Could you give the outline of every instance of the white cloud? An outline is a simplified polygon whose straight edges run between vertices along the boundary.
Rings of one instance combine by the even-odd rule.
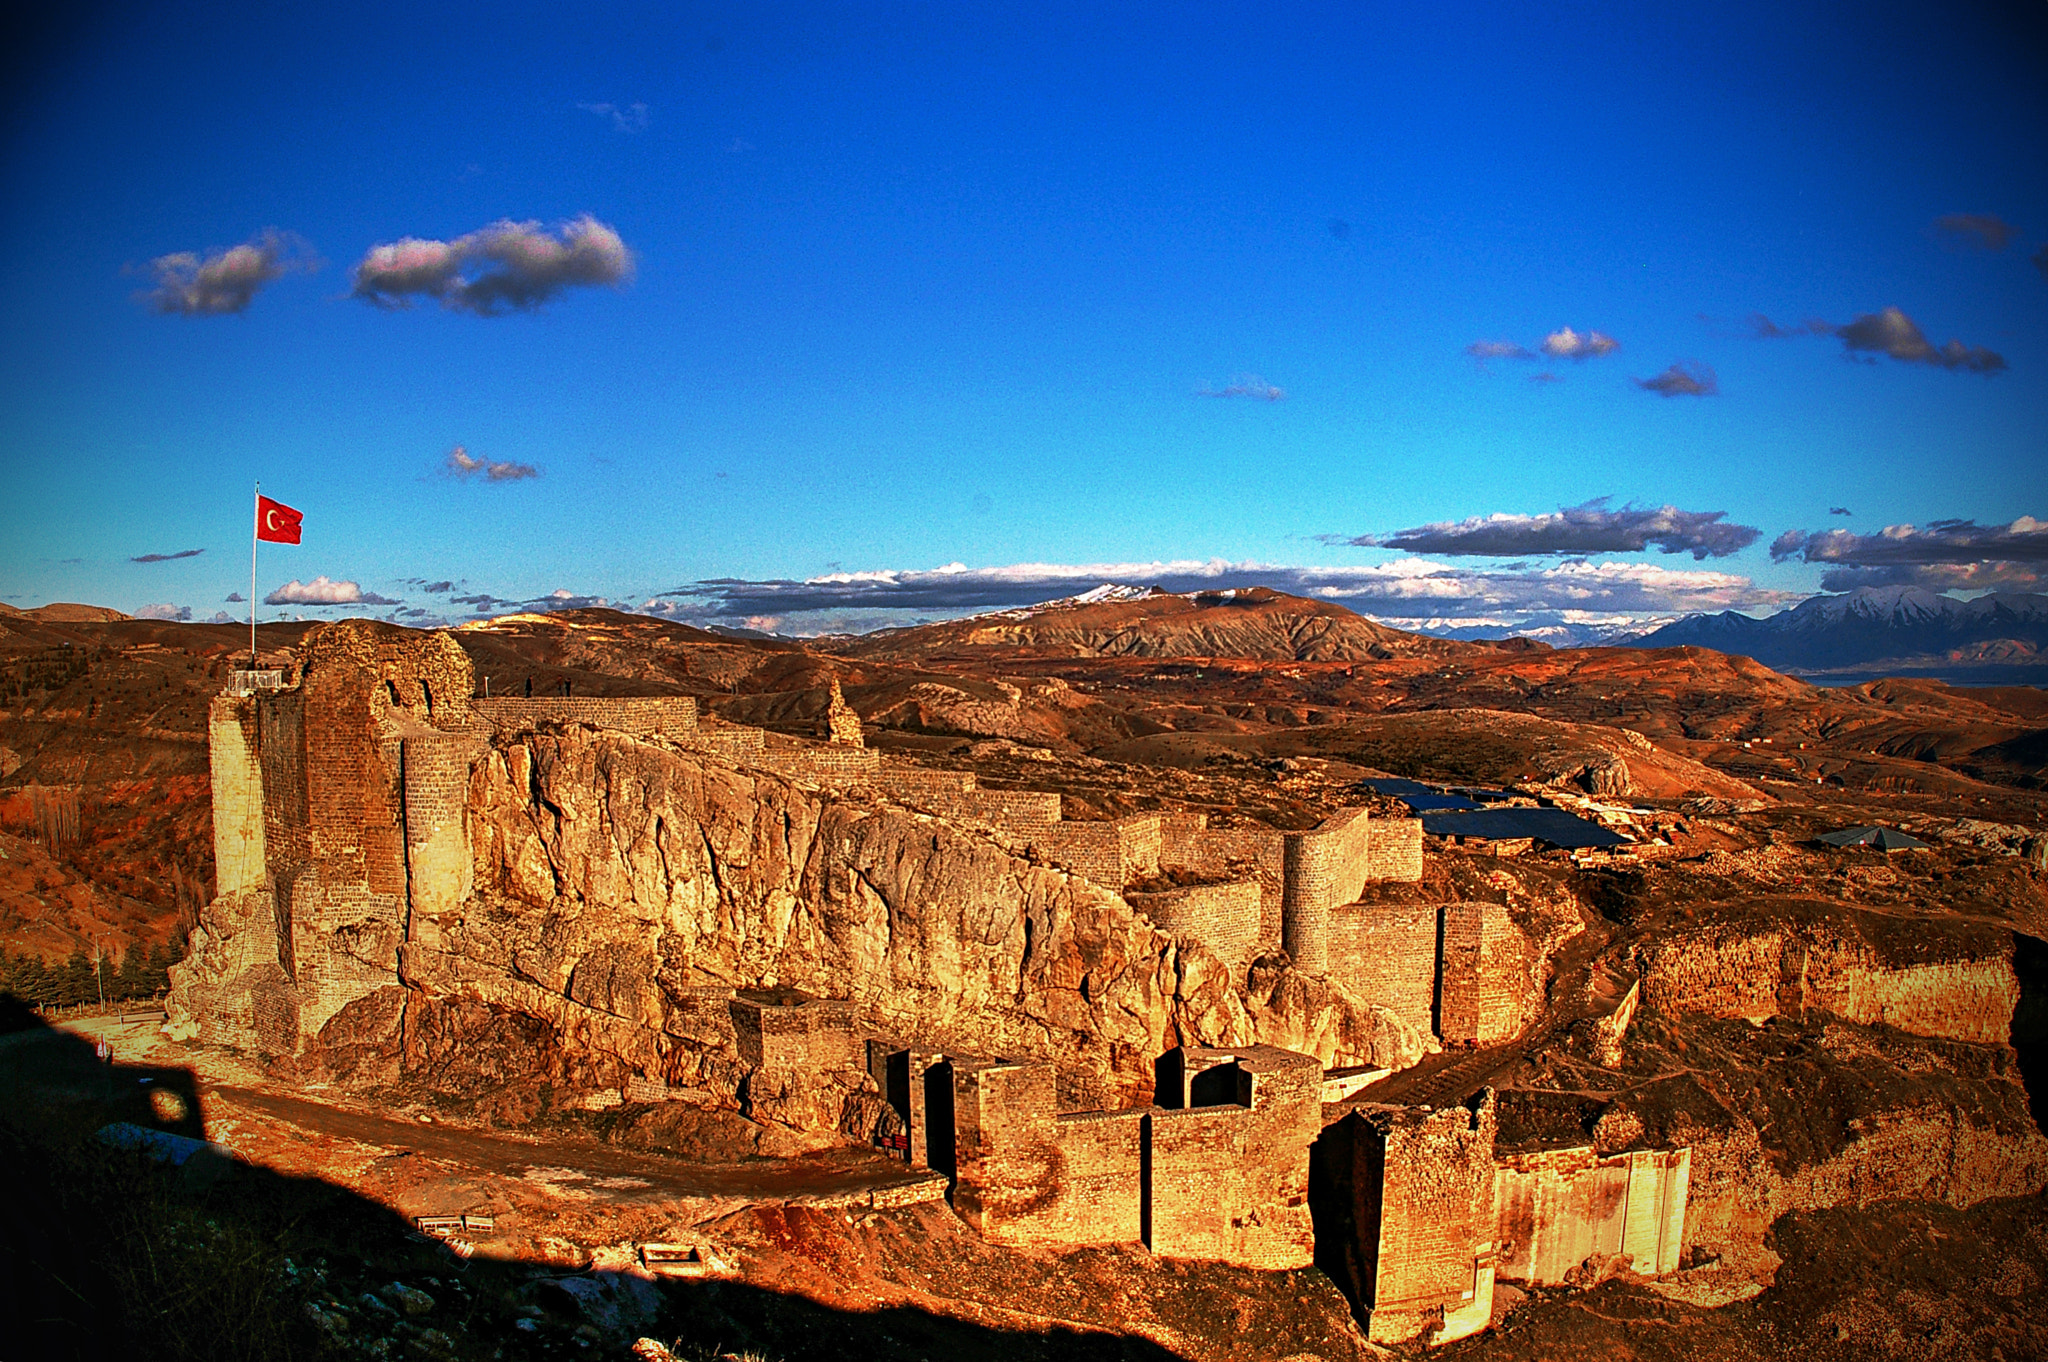
[[[457,478],[466,479],[480,472],[491,482],[503,482],[537,478],[540,472],[534,465],[510,461],[491,460],[470,455],[464,446],[458,444],[450,451],[444,466],[446,472]]]
[[[357,582],[350,580],[335,581],[321,574],[305,584],[295,579],[265,596],[262,603],[270,605],[294,604],[307,605],[396,605],[400,602],[361,589]]]
[[[1078,564],[1026,563],[969,568],[957,562],[930,569],[837,572],[803,580],[708,580],[661,593],[640,608],[643,612],[696,623],[734,623],[773,616],[777,629],[798,634],[885,627],[1031,605],[1078,594],[1106,583],[1156,586],[1165,591],[1188,593],[1257,586],[1331,600],[1389,622],[1475,616],[1494,619],[1573,610],[1618,617],[1760,607],[1798,598],[1796,594],[1760,590],[1747,576],[1701,569],[1681,570],[1652,564],[1574,560],[1543,567],[1476,570],[1410,556],[1375,565],[1304,567],[1222,559]]]
[[[192,612],[190,606],[179,606],[167,603],[145,605],[133,613],[135,618],[149,620],[182,622],[190,620]]]
[[[633,256],[614,229],[586,214],[549,232],[538,223],[504,220],[449,242],[411,237],[373,247],[353,269],[351,295],[385,308],[408,308],[415,297],[433,297],[449,308],[489,317],[510,310],[533,310],[570,288],[623,284],[633,274]]]
[[[155,279],[155,287],[140,296],[159,313],[196,316],[237,314],[247,309],[257,292],[289,271],[318,268],[305,241],[292,234],[268,228],[250,241],[203,256],[195,252],[178,252],[154,258],[147,267]]]
[[[1540,346],[1543,353],[1552,357],[1579,360],[1603,356],[1619,349],[1618,341],[1594,329],[1582,335],[1568,326],[1546,336]]]

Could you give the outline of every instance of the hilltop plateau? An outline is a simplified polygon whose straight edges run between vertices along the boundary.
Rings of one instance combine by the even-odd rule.
[[[32,612],[0,616],[0,927],[9,951],[56,963],[96,935],[131,948],[190,943],[155,1064],[188,1065],[235,1117],[235,1149],[276,1168],[331,1177],[407,1214],[494,1207],[501,1256],[588,1269],[623,1235],[714,1244],[746,1282],[792,1293],[786,1308],[730,1293],[694,1317],[809,1349],[836,1312],[888,1307],[981,1327],[1076,1329],[1091,1349],[1131,1320],[1169,1356],[1226,1357],[1239,1334],[1305,1355],[1367,1356],[1335,1261],[1318,1277],[1156,1259],[1143,1250],[1008,1246],[973,1235],[937,1200],[883,1205],[872,1151],[910,1137],[873,1070],[778,1068],[705,998],[843,1000],[865,1035],[1046,1063],[1061,1112],[1142,1108],[1165,1097],[1155,1059],[1175,1046],[1280,1046],[1328,1069],[1327,1128],[1386,1110],[1483,1111],[1501,1167],[1690,1150],[1684,1257],[1658,1274],[1588,1257],[1568,1277],[1500,1288],[1490,1330],[1453,1346],[1457,1356],[1871,1356],[1941,1329],[1945,1356],[2022,1356],[2048,1343],[2038,1291],[2000,1289],[1990,1308],[1961,1276],[1900,1256],[1896,1235],[1932,1236],[2000,1283],[2048,1279],[2048,1148],[2034,1119],[2048,1086],[2047,702],[2040,691],[1890,679],[1826,688],[1707,647],[1554,649],[1447,642],[1383,629],[1330,604],[1260,591],[1074,602],[855,639],[744,638],[607,610],[513,615],[431,635],[372,624],[262,626],[258,657],[311,705],[335,676],[391,677],[346,711],[408,743],[468,742],[457,816],[407,843],[403,916],[291,936],[299,982],[280,971],[280,921],[394,890],[320,887],[321,868],[279,909],[258,866],[217,864],[207,709],[247,654],[246,629]],[[1281,947],[1282,852],[1342,828],[1409,829],[1414,843],[1331,906],[1329,963]],[[1621,845],[1573,850],[1416,827],[1388,777],[1514,809],[1579,813]],[[1468,1017],[1446,972],[1420,991],[1379,968],[1394,923],[1414,923],[1443,965],[1453,922],[1471,921],[1486,985]],[[743,1189],[829,1177],[870,1187],[846,1216]],[[1817,834],[1863,823],[1900,828],[1931,845],[1894,854],[1816,843]],[[1226,896],[1274,932],[1230,940],[1178,906]],[[388,778],[369,765],[334,788],[405,834],[427,805],[376,814]],[[1104,870],[1086,849],[1143,834],[1159,840]],[[724,1189],[669,1203],[643,1189],[670,1176]],[[429,840],[452,826],[466,849],[444,882]],[[441,1131],[430,1155],[399,1145],[404,1121]],[[689,725],[617,728],[636,703]],[[546,1181],[581,1159],[617,1186]],[[489,1173],[518,1140],[535,1171]],[[1176,837],[1229,849],[1175,860]],[[1232,1319],[1178,1298],[1214,1290]],[[1656,1320],[1654,1347],[1615,1320]],[[875,1336],[875,1356],[920,1355]]]

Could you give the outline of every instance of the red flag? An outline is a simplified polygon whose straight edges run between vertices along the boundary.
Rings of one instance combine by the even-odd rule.
[[[286,505],[259,494],[257,500],[256,538],[263,541],[296,544],[301,543],[301,529],[302,513]]]

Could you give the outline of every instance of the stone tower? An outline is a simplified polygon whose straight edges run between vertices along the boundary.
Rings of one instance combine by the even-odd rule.
[[[856,711],[845,701],[838,679],[834,677],[831,683],[827,714],[828,739],[831,744],[858,747],[865,747],[861,720]]]

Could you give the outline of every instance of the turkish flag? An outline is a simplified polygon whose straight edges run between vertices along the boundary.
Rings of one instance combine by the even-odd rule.
[[[257,498],[256,538],[262,541],[295,544],[301,543],[302,513],[282,503],[259,494]]]

